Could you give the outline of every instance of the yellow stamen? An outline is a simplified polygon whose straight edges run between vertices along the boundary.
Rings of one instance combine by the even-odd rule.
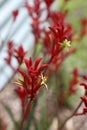
[[[13,82],[17,85],[23,86],[24,84],[24,79],[22,78],[20,79],[17,80],[19,81]]]
[[[48,88],[46,84],[47,78],[46,76],[41,75],[41,80],[42,78],[41,85],[43,85],[48,91]]]
[[[69,41],[66,39],[65,39],[62,44],[63,49],[64,48],[69,47],[71,46],[70,41]]]

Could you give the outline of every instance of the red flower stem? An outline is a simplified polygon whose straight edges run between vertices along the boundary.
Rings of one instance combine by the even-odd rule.
[[[29,115],[30,111],[31,104],[33,100],[33,81],[32,84],[32,94],[30,99],[26,107],[22,120],[20,125],[20,129],[18,130],[23,130],[24,123],[27,113],[28,113]],[[33,80],[33,79],[32,78],[32,80]]]
[[[23,130],[24,123],[26,114],[28,113],[29,114],[30,113],[30,109],[32,101],[31,99],[30,99],[26,107],[26,109],[24,113],[23,117],[21,121],[19,130]]]
[[[59,129],[57,130],[62,130],[64,127],[67,121],[73,117],[76,113],[82,104],[82,100],[77,107],[71,115],[67,118],[65,120],[61,126],[57,128]]]

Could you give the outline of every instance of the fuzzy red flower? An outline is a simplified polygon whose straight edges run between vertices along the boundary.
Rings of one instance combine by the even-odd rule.
[[[15,10],[12,12],[13,18],[14,22],[15,21],[19,13],[19,10]]]
[[[61,23],[65,23],[65,20],[67,12],[62,13],[62,12],[53,11],[51,12],[50,13],[50,17],[52,21],[52,23],[56,25],[56,24]]]
[[[87,90],[87,83],[82,82],[82,83],[79,84],[82,86],[84,86],[85,90]]]
[[[69,96],[70,96],[76,92],[77,91],[77,87],[75,86],[79,83],[79,79],[78,76],[79,78],[79,73],[77,68],[75,68],[72,73],[73,75],[73,77],[70,81],[69,92]]]
[[[81,19],[81,32],[80,37],[83,38],[87,33],[87,19],[85,18],[86,19]]]
[[[45,2],[48,9],[52,4],[54,1],[55,0],[45,0]]]
[[[8,56],[5,58],[4,58],[7,64],[11,66],[11,62],[14,50],[14,45],[13,41],[9,41],[7,45],[7,52]]]
[[[85,95],[87,96],[87,82],[82,82],[79,84],[84,87],[85,91]],[[87,81],[87,76],[84,75],[83,78],[85,81]]]
[[[41,20],[40,22],[39,17],[33,17],[32,19],[33,21],[31,25],[32,27],[32,31],[35,37],[35,42],[37,45],[39,38],[40,40],[42,30],[40,28]]]
[[[51,34],[51,38],[53,43],[52,54],[52,55],[56,55],[60,53],[65,47],[70,47],[74,31],[73,30],[71,24],[66,23],[65,20],[66,22],[65,18],[66,14],[64,13],[65,14],[58,12],[55,12],[51,13],[52,18],[53,18],[55,19],[52,19],[52,21],[54,25],[49,27]],[[55,15],[55,18],[54,17]]]
[[[87,114],[87,97],[86,96],[82,96],[81,99],[83,102],[85,106],[83,109],[83,112],[81,113],[77,113],[77,115],[80,115]]]
[[[14,50],[15,55],[14,53],[14,55],[16,58],[19,64],[22,64],[24,57],[25,56],[27,52],[25,51],[24,50],[23,46],[21,45],[20,44],[19,48]]]
[[[87,83],[86,82],[83,82],[79,84],[85,88],[85,95],[81,97],[80,97],[83,102],[85,106],[83,109],[83,112],[75,114],[78,115],[80,115],[87,114]],[[87,76],[83,76],[83,79],[87,81]]]
[[[87,97],[86,96],[82,96],[81,98],[87,108]]]
[[[23,61],[24,57],[25,56],[27,52],[25,51],[24,50],[22,45],[19,46],[18,49],[15,49],[14,46],[14,42],[13,41],[9,41],[8,44],[7,48],[7,52],[8,56],[5,58],[4,58],[7,64],[14,70],[15,70],[15,69],[12,64],[12,58],[15,57],[18,62],[19,65],[21,65]]]

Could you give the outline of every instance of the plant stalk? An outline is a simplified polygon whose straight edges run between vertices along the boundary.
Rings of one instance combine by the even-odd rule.
[[[65,120],[62,125],[58,128],[58,130],[62,130],[69,119],[71,119],[76,113],[82,104],[82,100],[77,107],[71,115],[67,118]]]
[[[32,101],[31,99],[30,99],[26,107],[26,109],[24,113],[23,117],[21,121],[19,130],[23,130],[23,127],[25,119],[27,112],[29,114],[30,113],[30,109]]]

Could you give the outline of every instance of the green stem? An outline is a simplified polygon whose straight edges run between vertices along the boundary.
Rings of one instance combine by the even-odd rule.
[[[19,130],[23,130],[23,127],[25,119],[27,113],[30,113],[30,110],[29,110],[31,106],[32,100],[30,99],[26,107],[26,109],[23,117],[21,121]]]
[[[30,113],[29,116],[28,120],[25,126],[25,130],[30,130],[30,127],[31,121],[35,119],[34,115],[36,106],[37,104],[37,98],[36,98],[33,103],[33,105]]]

